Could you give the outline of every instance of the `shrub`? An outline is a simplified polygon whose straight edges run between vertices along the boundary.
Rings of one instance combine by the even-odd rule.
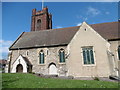
[[[30,72],[28,73],[35,74],[35,72],[34,72]]]
[[[94,80],[99,81],[99,78],[97,77],[93,77]]]

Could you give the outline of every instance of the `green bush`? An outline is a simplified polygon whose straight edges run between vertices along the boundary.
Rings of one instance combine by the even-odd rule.
[[[99,81],[99,78],[97,77],[93,77],[94,80]]]

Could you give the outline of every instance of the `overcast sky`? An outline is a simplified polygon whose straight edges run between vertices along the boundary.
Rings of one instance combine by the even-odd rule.
[[[78,2],[74,3],[66,2],[46,2],[45,1],[44,6],[47,6],[49,8],[49,12],[52,13],[53,17],[53,28],[60,28],[76,26],[81,25],[82,22],[85,21],[89,24],[101,23],[108,22],[113,22],[118,20],[118,3],[116,2],[105,2],[101,3],[95,2],[97,3],[89,2]],[[39,2],[34,3],[32,2],[15,2],[17,3],[11,2],[3,2],[2,5],[2,38],[0,41],[3,45],[1,49],[0,47],[0,53],[4,54],[3,55],[3,58],[6,58],[7,56],[8,51],[8,47],[13,43],[22,32],[28,32],[30,31],[31,23],[31,17],[32,9],[36,8],[37,10],[41,10],[41,3]]]

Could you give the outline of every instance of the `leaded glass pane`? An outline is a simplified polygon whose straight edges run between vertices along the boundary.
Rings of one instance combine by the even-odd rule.
[[[87,64],[90,64],[90,59],[89,50],[87,50]]]
[[[40,53],[40,64],[44,64],[44,53]]]
[[[62,62],[61,56],[61,52],[59,52],[60,63],[61,62]]]
[[[86,54],[84,49],[83,54],[84,64],[87,64],[86,58]]]
[[[61,52],[61,62],[63,62],[63,52]]]
[[[65,62],[65,53],[63,51],[63,62]]]
[[[93,50],[90,50],[91,58],[92,65],[93,63],[94,65],[94,61]]]
[[[94,64],[94,59],[93,52],[93,48],[91,47],[86,47],[82,48],[83,52],[83,56],[84,64]]]
[[[44,64],[44,52],[42,55],[42,61]]]
[[[65,62],[65,55],[64,51],[61,50],[59,53],[60,62]]]

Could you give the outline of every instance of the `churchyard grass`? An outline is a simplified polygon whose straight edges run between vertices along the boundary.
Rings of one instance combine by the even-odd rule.
[[[18,73],[14,74],[8,73],[3,73],[2,76],[2,88],[118,88],[118,83],[116,82],[99,81],[93,80],[72,80],[60,79],[44,78],[39,77],[32,74],[26,74]]]

